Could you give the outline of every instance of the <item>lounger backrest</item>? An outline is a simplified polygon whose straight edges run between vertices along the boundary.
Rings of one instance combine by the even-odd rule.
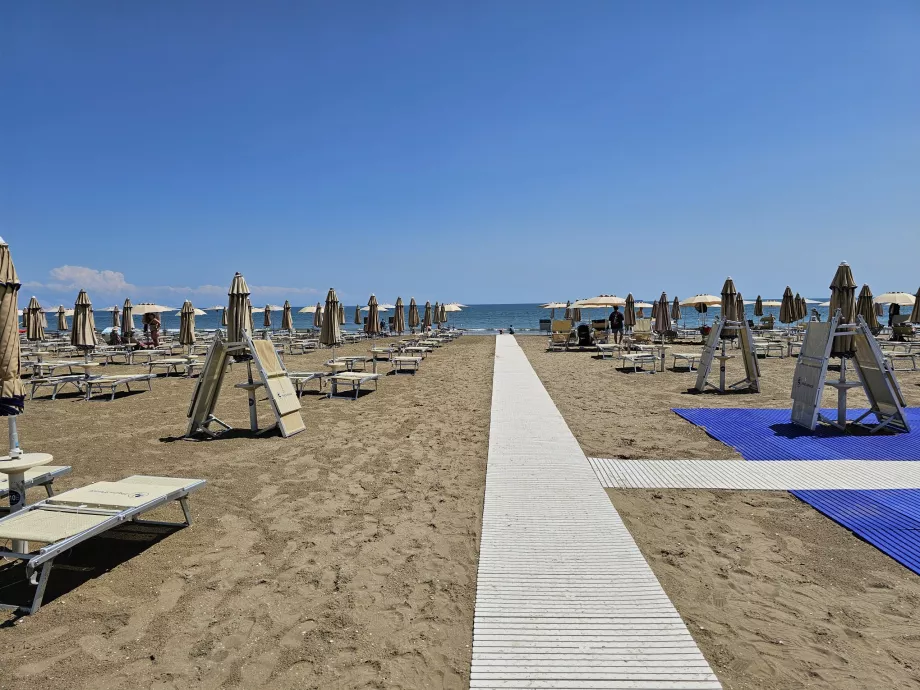
[[[637,319],[633,331],[635,333],[651,332],[651,319],[642,318],[644,319]]]
[[[564,333],[568,334],[572,328],[571,321],[567,320],[553,320],[551,329],[553,333]]]

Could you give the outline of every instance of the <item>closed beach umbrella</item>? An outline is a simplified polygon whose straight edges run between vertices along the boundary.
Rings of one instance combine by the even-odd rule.
[[[913,308],[909,318],[909,322],[917,324],[920,323],[920,290],[919,288],[915,296],[915,300]]]
[[[432,323],[432,311],[430,302],[426,301],[424,313],[422,322],[421,327],[425,330],[431,329]]]
[[[291,310],[291,306],[288,300],[286,300],[283,306],[281,326],[281,329],[293,332],[294,328]]]
[[[798,292],[796,293],[794,299],[794,304],[796,320],[800,320],[804,318],[807,314],[807,308],[803,299]]]
[[[668,307],[668,300],[665,292],[662,292],[660,299],[656,304],[654,322],[654,330],[661,335],[671,330],[671,322]]]
[[[368,304],[368,315],[364,327],[365,332],[369,335],[374,336],[380,332],[378,304],[376,297],[372,294],[369,299]]]
[[[120,328],[120,311],[117,305],[112,308],[112,328],[116,329]]]
[[[323,316],[323,304],[318,302],[314,314],[313,324],[315,328],[321,329],[324,321]]]
[[[360,306],[356,306],[355,310],[354,323],[356,325],[361,325],[363,322],[361,313]]]
[[[339,304],[335,290],[331,287],[327,294],[325,306],[325,311],[321,319],[321,328],[319,340],[321,344],[333,348],[333,360],[335,356],[334,348],[341,339],[341,334],[338,316]]]
[[[57,312],[58,322],[58,331],[65,332],[69,329],[66,317],[66,311],[63,305],[60,305]]]
[[[251,301],[248,297],[246,301],[247,323],[247,329],[251,336],[254,332],[253,309]]]
[[[408,319],[408,327],[413,330],[419,327],[420,321],[417,304],[413,296],[410,300]]]
[[[670,316],[673,321],[679,321],[682,317],[680,303],[678,297],[675,296],[672,304]]]
[[[780,322],[786,324],[794,322],[796,319],[796,307],[794,297],[790,287],[786,286],[781,303],[779,317]]]
[[[878,302],[874,302],[874,309],[876,317],[880,317],[884,316],[885,311],[884,310],[884,305]]]
[[[652,303],[651,312],[651,319],[654,324],[655,321],[657,316],[659,304],[658,302],[654,302]]]
[[[271,316],[272,310],[270,305],[265,305],[263,312],[263,327],[268,329],[272,329],[272,320]]]
[[[447,311],[446,306],[443,302],[441,305],[441,309],[440,313],[441,317],[441,323],[446,323],[447,321]]]
[[[635,302],[632,294],[630,292],[627,296],[624,309],[624,328],[632,328],[636,325]]]
[[[0,237],[0,416],[14,417],[23,411],[25,395],[21,379],[20,342],[17,298],[20,284],[9,250],[9,246]],[[15,419],[10,419],[10,436],[11,446],[18,448],[18,441],[14,438],[15,430]]]
[[[856,314],[864,319],[870,329],[878,329],[879,325],[874,302],[871,290],[868,284],[864,284],[858,296],[856,306]]]
[[[344,305],[340,301],[338,308],[338,315],[337,315],[339,326],[343,326],[346,320]]]
[[[850,266],[845,262],[841,262],[830,286],[831,292],[829,311],[831,317],[840,309],[841,317],[838,326],[855,323],[856,312],[855,295],[856,285]],[[850,356],[854,351],[853,336],[844,336],[833,338],[832,356],[843,357]]]
[[[28,318],[26,332],[26,336],[29,341],[40,341],[44,339],[44,331],[41,308],[37,298],[33,296],[30,301],[24,313],[28,313]]]
[[[737,313],[737,298],[738,294],[733,281],[731,277],[728,277],[723,285],[721,293],[721,309],[722,317],[730,321],[738,321],[739,317]]]
[[[90,300],[85,290],[81,290],[75,303],[73,322],[73,327],[71,333],[71,345],[83,351],[85,356],[97,346],[98,342],[96,332],[92,307]]]
[[[754,309],[754,316],[759,317],[763,317],[763,303],[760,295],[758,295],[755,302]]]
[[[745,311],[745,307],[742,295],[739,291],[736,300],[736,310],[737,320],[744,322],[746,314]]]
[[[395,304],[394,323],[394,332],[401,335],[405,330],[405,326],[404,305],[401,297],[398,297]]]
[[[179,341],[180,345],[191,347],[196,342],[195,331],[195,310],[190,300],[186,300],[183,305],[180,312],[180,320]]]
[[[126,298],[122,308],[122,333],[124,338],[130,338],[132,335],[134,330],[133,317],[133,306],[130,299]]]
[[[232,281],[228,294],[228,306],[225,312],[227,331],[228,342],[235,343],[242,341],[244,332],[249,328],[249,314],[247,306],[248,302],[249,289],[243,276],[237,271]]]
[[[440,327],[441,320],[440,319],[441,314],[440,309],[440,304],[437,302],[435,302],[432,314],[432,318],[434,325]]]

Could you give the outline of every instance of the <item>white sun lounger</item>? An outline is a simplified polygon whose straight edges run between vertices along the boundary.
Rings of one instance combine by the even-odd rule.
[[[34,399],[35,393],[39,388],[48,387],[52,388],[51,400],[55,400],[58,392],[60,388],[66,385],[73,385],[78,391],[82,390],[81,385],[85,378],[82,374],[39,377],[33,377],[29,380],[31,387],[30,400]]]
[[[398,373],[405,372],[409,372],[413,373],[419,370],[422,357],[420,356],[405,356],[401,355],[392,357],[391,362],[394,372]]]
[[[654,374],[658,359],[657,355],[650,353],[639,353],[637,354],[621,354],[618,358],[620,362],[618,368],[624,369],[632,366],[634,373],[638,373],[641,369],[643,373]],[[651,364],[651,370],[643,369],[646,364]]]
[[[192,523],[187,502],[187,495],[205,485],[205,480],[134,475],[118,482],[99,482],[50,497],[0,519],[0,540],[20,540],[45,544],[27,553],[0,550],[0,556],[10,559],[18,559],[26,562],[26,575],[36,588],[31,605],[23,606],[0,602],[0,608],[34,614],[40,609],[54,559],[62,553],[95,536],[127,522],[155,525],[176,526],[188,526]],[[183,512],[184,521],[178,523],[140,520],[138,516],[177,500]]]
[[[328,378],[331,382],[331,388],[328,397],[332,398],[337,396],[337,388],[338,384],[343,383],[351,384],[354,395],[356,401],[360,393],[361,385],[374,381],[376,391],[377,383],[380,375],[375,373],[361,372],[342,372],[329,375]]]
[[[319,384],[319,390],[322,391],[324,385],[325,379],[329,376],[330,372],[288,372],[288,377],[294,384],[298,397],[303,393],[306,383],[313,380],[318,380]]]
[[[27,489],[39,486],[45,488],[46,492],[49,497],[54,495],[53,482],[56,478],[70,473],[72,469],[70,466],[51,466],[49,465],[32,468],[25,471],[25,488]],[[9,493],[8,476],[5,474],[0,474],[0,499],[5,499]]]
[[[615,357],[621,353],[624,348],[623,344],[608,343],[596,344],[598,352],[600,353],[601,359],[606,359],[609,357]]]
[[[91,398],[94,392],[104,393],[107,389],[110,394],[110,400],[114,400],[117,388],[123,385],[129,393],[131,383],[139,383],[146,382],[148,386],[148,390],[152,390],[151,380],[157,377],[155,374],[137,374],[135,375],[114,375],[98,376],[82,380],[81,385],[89,388],[87,397]]]
[[[420,345],[411,345],[403,348],[403,352],[408,353],[412,353],[422,357],[424,359],[427,355],[427,353],[433,352],[432,348]]]
[[[695,371],[701,357],[701,353],[673,353],[673,363],[672,368],[676,369],[678,360],[685,362],[688,371]]]
[[[171,371],[179,375],[179,367],[183,367],[185,376],[190,376],[198,361],[193,358],[163,358],[165,359],[153,360],[147,363],[148,371],[152,374],[154,369],[164,369],[167,377]]]

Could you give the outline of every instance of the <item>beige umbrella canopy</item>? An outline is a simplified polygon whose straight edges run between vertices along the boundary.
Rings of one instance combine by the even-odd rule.
[[[419,327],[420,321],[417,304],[414,296],[410,301],[408,319],[408,327],[413,330]]]
[[[98,342],[91,302],[85,290],[81,290],[76,300],[74,309],[73,326],[71,333],[71,344],[77,348],[83,350],[86,356],[97,346]]]
[[[794,297],[790,287],[786,286],[781,303],[779,317],[780,322],[786,324],[794,322],[796,320],[796,307]]]
[[[911,323],[917,324],[920,323],[920,290],[919,288],[915,296],[915,300],[913,308],[908,320]]]
[[[360,306],[356,306],[355,310],[354,323],[356,325],[362,325],[363,321]]]
[[[424,314],[421,325],[422,329],[427,330],[432,327],[432,310],[430,302],[426,301],[424,312]]]
[[[196,342],[195,329],[195,310],[190,300],[186,300],[183,305],[180,314],[179,344],[183,346],[190,347]]]
[[[113,328],[120,328],[121,325],[120,320],[121,322],[120,316],[121,316],[119,308],[116,306],[112,308],[112,324],[111,324]]]
[[[889,293],[884,293],[875,298],[875,301],[884,304],[894,303],[900,306],[913,306],[916,300],[915,296],[904,292],[887,292]]]
[[[372,294],[369,299],[368,306],[368,314],[367,319],[364,325],[364,329],[367,334],[373,336],[380,332],[379,316],[378,305],[376,297]]]
[[[755,301],[754,308],[754,316],[759,317],[763,317],[763,302],[760,295],[758,295]]]
[[[857,286],[850,267],[846,262],[842,262],[839,266],[830,287],[831,295],[829,310],[831,318],[840,309],[841,315],[838,327],[847,324],[852,324],[856,322],[856,315],[855,292]],[[854,338],[851,336],[833,337],[832,356],[841,357],[850,356],[854,351]]]
[[[681,306],[695,307],[698,305],[702,305],[708,307],[720,305],[722,301],[721,297],[709,294],[698,294],[681,302]]]
[[[655,321],[657,316],[658,308],[658,303],[657,301],[652,303],[651,308],[651,319],[654,324]]]
[[[661,335],[671,330],[671,323],[669,314],[667,294],[663,291],[656,305],[654,320],[654,330]]]
[[[178,310],[174,307],[170,307],[159,304],[142,302],[134,306],[133,311],[135,315],[143,315],[149,313],[155,313],[159,314],[169,312],[174,312]]]
[[[556,302],[549,302],[539,305],[542,309],[551,309],[551,319],[555,320],[555,309],[566,309],[566,303]]]
[[[671,308],[670,316],[673,321],[678,321],[682,318],[680,302],[677,296],[675,296]]]
[[[251,301],[248,297],[246,301],[247,325],[247,329],[250,334],[253,334],[255,331],[254,327],[253,314],[253,309]]]
[[[794,300],[796,320],[800,320],[804,319],[807,315],[807,307],[804,300],[799,293],[796,293]]]
[[[19,326],[17,301],[20,282],[9,251],[9,247],[0,237],[0,416],[15,416],[23,411],[25,395],[20,376],[21,372]],[[10,420],[11,446],[18,448],[18,441],[14,440],[15,428],[15,420]]]
[[[632,328],[636,325],[635,302],[631,292],[627,296],[625,303],[624,318],[624,328]]]
[[[393,326],[395,333],[402,334],[405,330],[404,304],[401,297],[398,297],[396,301]]]
[[[58,324],[57,325],[59,332],[65,332],[69,330],[67,319],[67,309],[66,311],[62,304],[57,311]]]
[[[315,305],[306,306],[300,309],[297,313],[306,314],[304,313],[314,314],[317,310],[319,304]]]
[[[743,322],[746,317],[746,313],[745,304],[741,293],[739,292],[736,299],[736,310],[737,320]]]
[[[447,311],[445,306],[446,305],[442,303],[440,309],[440,323],[446,323],[447,321]]]
[[[339,304],[335,290],[331,287],[327,294],[324,312],[321,319],[321,329],[319,339],[321,344],[333,348],[333,359],[335,359],[335,354],[334,349],[341,339],[341,333],[339,323]]]
[[[41,307],[36,297],[33,296],[23,314],[28,314],[26,326],[26,336],[29,341],[40,341],[44,339],[45,335],[44,331]]]
[[[228,342],[235,343],[242,341],[244,332],[249,328],[249,316],[247,305],[250,292],[243,276],[238,271],[234,277],[228,292],[228,306],[225,312]]]
[[[288,300],[286,300],[283,306],[282,315],[281,328],[290,332],[294,332],[294,328],[291,310],[291,306]]]
[[[604,308],[616,306],[625,306],[626,300],[615,295],[599,295],[599,296],[582,300],[578,300],[572,304],[573,307],[580,308]]]
[[[874,330],[880,328],[878,320],[871,290],[868,284],[864,284],[858,296],[856,306],[856,314],[864,319],[869,328]]]
[[[322,303],[318,302],[315,308],[314,315],[313,324],[315,328],[321,329],[324,321],[323,307]]]

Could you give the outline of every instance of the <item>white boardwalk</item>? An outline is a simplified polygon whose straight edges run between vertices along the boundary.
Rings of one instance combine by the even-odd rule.
[[[475,614],[471,688],[556,688],[606,690],[708,689],[721,687],[685,626],[614,509],[576,441],[513,336],[497,336],[489,452]]]
[[[601,485],[608,488],[715,489],[750,490],[872,489],[920,488],[920,463],[900,461],[864,461],[852,460],[796,461],[631,460],[588,458]]]

